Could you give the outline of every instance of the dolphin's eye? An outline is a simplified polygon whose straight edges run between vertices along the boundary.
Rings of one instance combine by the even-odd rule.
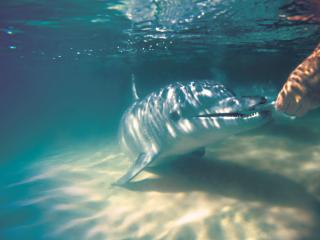
[[[180,118],[180,116],[178,112],[177,111],[173,111],[169,113],[169,115],[170,119],[174,121],[178,121]]]
[[[233,105],[237,104],[237,103],[234,99],[230,101],[230,104]]]
[[[201,91],[202,93],[203,88],[201,86],[197,85],[195,86],[196,92],[200,93]]]
[[[235,99],[231,99],[228,103],[228,104],[230,107],[234,106],[238,104],[238,101]]]

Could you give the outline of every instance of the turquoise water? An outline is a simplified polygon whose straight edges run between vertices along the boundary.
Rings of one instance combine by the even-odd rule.
[[[289,1],[212,1],[138,0],[108,1],[63,0],[53,1],[19,0],[0,3],[0,52],[1,58],[0,99],[0,155],[1,159],[0,239],[231,239],[320,239],[320,144],[319,111],[312,112],[306,116],[295,120],[277,118],[264,127],[232,137],[220,144],[208,148],[204,159],[198,162],[180,162],[158,168],[153,172],[143,172],[128,189],[109,186],[124,173],[130,164],[128,157],[120,150],[117,140],[117,129],[122,114],[131,103],[131,75],[135,75],[138,91],[143,96],[171,82],[204,79],[215,79],[242,95],[264,95],[273,99],[292,69],[313,50],[319,39],[318,25],[287,22],[281,16],[287,14],[278,9]]]

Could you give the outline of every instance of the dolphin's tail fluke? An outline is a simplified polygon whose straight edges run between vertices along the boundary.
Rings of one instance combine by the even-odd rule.
[[[131,78],[132,82],[132,96],[134,101],[138,101],[139,99],[139,97],[137,93],[135,81],[135,76],[133,73]]]

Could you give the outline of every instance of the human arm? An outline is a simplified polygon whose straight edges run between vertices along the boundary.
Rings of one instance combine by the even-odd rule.
[[[311,110],[320,107],[320,43],[308,58],[307,57],[301,64],[297,66],[294,70],[289,76],[283,87],[278,95],[276,102],[276,109],[289,115],[294,116],[302,116]]]

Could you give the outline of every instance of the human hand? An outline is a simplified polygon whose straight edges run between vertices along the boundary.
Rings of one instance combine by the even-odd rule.
[[[294,116],[301,116],[313,109],[320,107],[320,47],[318,46],[314,52],[306,59],[292,72],[278,95],[276,102],[276,109],[289,115]]]

